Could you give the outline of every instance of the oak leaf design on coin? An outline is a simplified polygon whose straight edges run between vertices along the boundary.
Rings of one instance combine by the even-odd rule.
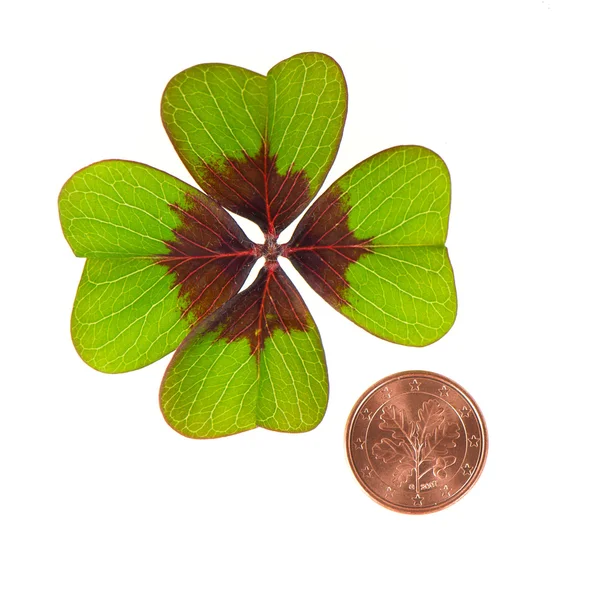
[[[447,422],[443,407],[433,399],[424,402],[418,412],[418,418],[415,422],[408,419],[404,410],[392,405],[382,411],[380,429],[391,433],[391,438],[386,437],[373,446],[373,456],[386,463],[398,462],[392,478],[395,485],[400,485],[412,479],[417,496],[421,490],[421,482],[426,475],[432,472],[434,477],[444,480],[447,476],[446,468],[454,464],[458,457],[449,455],[451,450],[456,447],[456,440],[460,435],[457,422]]]

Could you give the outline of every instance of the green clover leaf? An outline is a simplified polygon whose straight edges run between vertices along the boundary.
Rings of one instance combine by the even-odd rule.
[[[64,233],[75,254],[87,259],[75,300],[71,326],[74,345],[85,362],[103,372],[124,372],[143,367],[176,350],[162,383],[160,397],[164,418],[175,430],[189,437],[204,438],[233,434],[259,426],[279,431],[307,431],[319,424],[325,412],[328,396],[327,370],[319,332],[303,300],[278,263],[278,256],[286,257],[321,296],[351,320],[382,339],[420,347],[440,339],[453,325],[457,308],[454,280],[445,244],[450,206],[450,178],[445,164],[434,152],[418,146],[394,147],[373,156],[347,172],[310,206],[288,244],[277,243],[278,234],[311,204],[336,157],[346,116],[347,90],[342,70],[332,58],[319,53],[303,53],[280,62],[266,76],[225,64],[201,64],[181,72],[168,83],[162,99],[162,120],[174,147],[203,192],[148,165],[118,160],[98,162],[74,174],[60,191],[59,210]],[[265,233],[264,245],[250,242],[227,210],[255,221]],[[240,293],[251,267],[260,256],[266,261],[255,281]]]

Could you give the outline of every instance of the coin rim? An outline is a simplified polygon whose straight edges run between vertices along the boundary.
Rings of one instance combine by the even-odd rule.
[[[462,498],[468,493],[478,480],[486,463],[489,444],[489,438],[486,423],[480,408],[471,395],[460,385],[450,378],[431,371],[419,370],[403,371],[384,377],[366,389],[356,402],[350,412],[345,429],[345,436],[346,456],[353,474],[363,490],[370,498],[382,506],[396,512],[407,514],[427,514],[440,511],[450,506]],[[433,378],[445,384],[449,384],[462,394],[472,406],[480,424],[482,433],[482,453],[477,469],[473,475],[466,483],[462,490],[445,502],[432,506],[419,508],[398,506],[389,502],[385,499],[375,495],[365,484],[359,475],[353,461],[351,451],[351,440],[350,431],[362,405],[376,389],[393,380],[408,378],[422,376]]]

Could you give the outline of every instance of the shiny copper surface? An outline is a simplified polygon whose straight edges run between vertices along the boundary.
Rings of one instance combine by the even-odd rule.
[[[349,461],[355,476],[368,494],[385,507],[404,513],[428,513],[443,509],[461,498],[476,482],[484,466],[488,447],[486,426],[478,406],[464,389],[446,377],[425,371],[410,371],[392,375],[376,383],[361,396],[351,413],[346,428],[346,445]]]

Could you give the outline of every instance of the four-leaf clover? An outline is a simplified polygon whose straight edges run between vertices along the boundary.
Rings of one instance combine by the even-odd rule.
[[[65,184],[58,199],[63,232],[76,255],[87,258],[72,313],[72,338],[82,359],[97,370],[113,373],[141,368],[177,349],[164,377],[159,398],[166,421],[180,433],[197,439],[231,434],[259,426],[280,431],[306,431],[315,427],[325,414],[329,381],[319,332],[303,300],[277,261],[285,256],[321,296],[348,318],[380,338],[417,347],[434,342],[447,332],[455,319],[456,299],[453,275],[445,244],[450,204],[450,179],[445,163],[432,151],[418,146],[396,146],[372,156],[343,175],[309,207],[288,244],[278,244],[278,236],[312,201],[328,173],[339,145],[346,116],[347,90],[342,71],[333,58],[317,53],[303,53],[278,63],[266,76],[225,64],[202,64],[185,70],[170,81],[162,98],[162,117],[169,139],[203,192],[159,170],[134,162],[108,159],[78,171]],[[262,227],[264,244],[251,243],[227,211],[249,218]],[[260,256],[266,261],[254,282],[240,293],[251,267]]]

